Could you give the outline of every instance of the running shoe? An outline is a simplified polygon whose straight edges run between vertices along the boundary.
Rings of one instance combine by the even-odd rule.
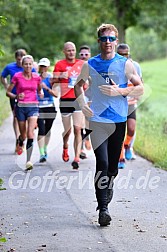
[[[86,159],[87,158],[86,153],[82,150],[80,154],[80,159]]]
[[[127,160],[131,160],[133,156],[133,152],[132,148],[126,145],[125,146],[125,157]]]
[[[85,147],[87,150],[91,150],[91,143],[89,139],[85,139]]]
[[[69,158],[68,149],[63,149],[63,152],[62,157],[64,161],[64,162],[68,162],[69,160]]]
[[[33,169],[33,165],[29,160],[26,164],[26,171],[32,170]]]
[[[124,169],[125,167],[125,159],[120,159],[118,163],[118,169]]]
[[[46,160],[48,157],[48,155],[46,150],[44,155],[45,157]]]
[[[74,169],[78,169],[79,167],[79,161],[74,160],[71,164],[73,168]]]
[[[17,143],[16,150],[17,155],[21,155],[22,154],[24,150],[24,146],[21,146],[18,144]]]
[[[40,158],[39,162],[41,163],[46,162],[46,156],[45,155],[41,155]]]
[[[98,222],[100,225],[101,226],[105,226],[110,225],[111,217],[108,211],[108,209],[101,209],[99,212],[99,217]]]
[[[136,156],[133,150],[132,153],[132,160],[135,160],[136,158]]]

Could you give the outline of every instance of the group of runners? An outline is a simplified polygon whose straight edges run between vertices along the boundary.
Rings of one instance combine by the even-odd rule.
[[[45,162],[47,158],[47,147],[50,137],[50,130],[57,113],[55,107],[53,97],[59,97],[60,101],[60,111],[64,128],[63,137],[62,159],[67,163],[69,160],[69,138],[72,130],[74,134],[74,158],[71,164],[74,169],[79,169],[79,160],[86,157],[84,150],[84,144],[89,150],[92,146],[94,152],[96,161],[95,182],[95,191],[99,213],[98,221],[101,226],[106,226],[110,224],[111,218],[108,209],[108,205],[112,199],[113,193],[114,180],[118,173],[118,168],[124,168],[125,162],[125,158],[129,159],[134,158],[132,146],[135,134],[135,105],[138,98],[142,95],[144,90],[141,75],[136,69],[134,62],[129,57],[129,47],[125,44],[118,45],[118,29],[112,24],[102,24],[97,29],[97,40],[100,51],[98,55],[91,57],[90,47],[85,46],[81,47],[79,53],[80,59],[76,59],[76,45],[72,42],[65,42],[63,50],[65,58],[55,63],[52,76],[48,71],[51,62],[46,58],[43,58],[38,62],[39,70],[37,74],[33,68],[34,64],[33,56],[16,52],[16,65],[18,61],[20,69],[11,76],[11,83],[9,86],[6,79],[7,75],[7,69],[2,71],[1,80],[7,90],[6,94],[10,97],[11,101],[16,101],[13,109],[19,125],[19,130],[16,135],[16,150],[17,154],[22,154],[24,147],[25,139],[27,139],[26,144],[27,161],[26,162],[26,170],[32,169],[31,156],[33,147],[34,135],[34,128],[39,127],[38,139],[40,154],[40,162]],[[128,112],[128,101],[133,100],[130,112]],[[127,124],[127,134],[125,139],[126,126]],[[128,125],[127,116],[129,116],[129,127]]]

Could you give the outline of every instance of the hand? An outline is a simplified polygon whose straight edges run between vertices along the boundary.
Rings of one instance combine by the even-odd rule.
[[[117,96],[121,95],[120,91],[120,87],[119,89],[118,85],[114,84],[112,85],[103,85],[99,86],[100,91],[105,95],[111,96],[114,97],[112,96]]]
[[[46,72],[42,72],[41,75],[42,79],[45,79],[48,75],[48,73]]]
[[[24,93],[19,93],[17,96],[19,100],[20,100],[24,99],[25,95]]]
[[[63,72],[61,73],[59,78],[68,79],[68,72]]]
[[[88,118],[93,116],[93,111],[89,108],[88,104],[85,104],[82,109],[82,111],[86,118],[87,116]]]
[[[39,97],[42,99],[44,98],[44,93],[42,89],[40,92],[38,92]]]

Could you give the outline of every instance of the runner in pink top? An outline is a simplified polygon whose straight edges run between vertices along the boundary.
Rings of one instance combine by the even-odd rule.
[[[12,79],[12,83],[15,84],[16,88],[16,92],[18,97],[18,102],[21,103],[38,103],[37,92],[38,88],[40,84],[41,80],[40,76],[36,73],[32,73],[31,79],[26,79],[24,75],[25,74],[21,72],[17,72]]]
[[[36,126],[39,113],[38,101],[37,94],[42,98],[43,95],[42,90],[41,79],[39,75],[35,73],[32,73],[33,63],[33,58],[31,55],[27,55],[22,58],[22,62],[23,72],[19,72],[14,75],[12,79],[12,83],[7,90],[6,95],[13,99],[17,99],[18,102],[15,109],[16,116],[18,120],[20,132],[20,135],[18,140],[17,153],[20,156],[23,152],[24,142],[27,137],[26,149],[27,155],[26,170],[30,170],[33,168],[33,164],[29,161],[31,157],[33,148],[34,130]],[[16,95],[11,92],[14,86],[16,87]]]

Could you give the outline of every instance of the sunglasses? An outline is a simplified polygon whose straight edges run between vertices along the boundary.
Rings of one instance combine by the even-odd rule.
[[[128,56],[130,54],[128,53],[122,53],[118,52],[119,55],[124,56]]]
[[[112,42],[116,40],[117,38],[114,36],[100,36],[99,39],[101,42],[107,42],[108,39],[110,43],[111,42]]]
[[[83,56],[87,56],[85,57],[89,56],[89,53],[79,53],[79,55],[83,57]]]

